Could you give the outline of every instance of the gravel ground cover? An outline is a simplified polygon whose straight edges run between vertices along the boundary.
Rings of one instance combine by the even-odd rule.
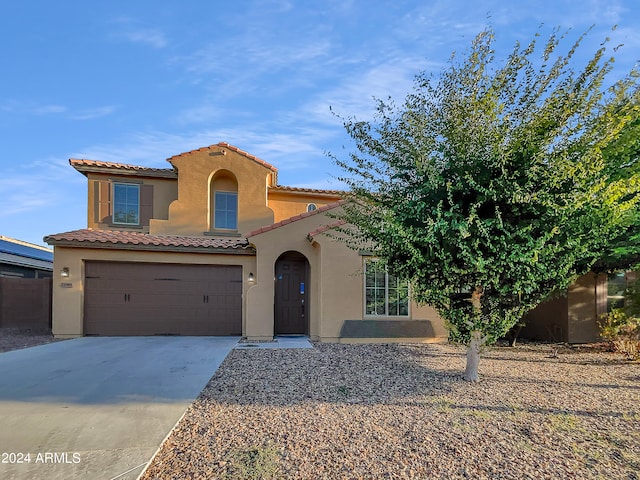
[[[61,340],[54,338],[50,331],[14,328],[0,328],[0,353],[49,343]]]
[[[461,380],[465,360],[463,348],[450,345],[350,345],[316,344],[313,350],[234,349],[165,442],[142,478],[146,480],[172,478],[206,479],[267,478],[332,479],[336,478],[477,479],[638,479],[640,475],[640,365],[599,349],[527,344],[516,348],[497,347],[486,350],[480,365],[482,381],[474,385]]]

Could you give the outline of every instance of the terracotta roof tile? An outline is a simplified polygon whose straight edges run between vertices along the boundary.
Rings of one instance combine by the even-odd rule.
[[[262,227],[247,234],[247,237],[251,237],[263,233],[267,232],[302,219],[333,209],[345,203],[344,199],[339,201],[329,204],[319,208],[310,212],[305,212],[301,214],[282,220],[281,221],[268,226]]]
[[[119,171],[128,174],[140,174],[154,176],[170,177],[173,178],[177,176],[177,174],[175,170],[171,168],[156,168],[133,165],[111,162],[107,162],[84,159],[69,159],[69,163],[77,170],[83,173],[103,170],[111,172]]]
[[[270,187],[270,190],[277,191],[300,193],[309,193],[325,195],[331,195],[340,196],[346,193],[346,192],[338,190],[318,189],[307,188],[301,187],[293,187],[278,185],[276,186]]]
[[[228,238],[198,237],[166,235],[154,235],[137,232],[106,230],[83,229],[45,236],[43,240],[51,245],[61,245],[70,244],[74,246],[99,247],[136,245],[151,248],[157,247],[162,248],[174,248],[192,250],[197,250],[205,252],[213,250],[225,250],[232,251],[243,250],[247,253],[254,253],[246,238]]]
[[[167,161],[172,162],[172,160],[194,153],[198,152],[202,152],[214,149],[219,150],[219,148],[225,148],[228,150],[232,151],[252,160],[261,165],[277,173],[277,168],[261,159],[251,154],[225,142],[220,142],[217,144],[211,145],[207,147],[204,147],[186,152],[181,153],[168,158]]]

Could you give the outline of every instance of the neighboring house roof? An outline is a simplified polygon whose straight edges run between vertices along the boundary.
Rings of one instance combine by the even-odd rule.
[[[0,263],[8,264],[39,269],[51,271],[53,266],[53,253],[50,249],[0,235]]]
[[[319,195],[340,196],[344,195],[346,192],[338,190],[320,189],[316,189],[300,187],[293,187],[277,185],[269,188],[272,191],[278,191],[290,193],[314,194]]]
[[[217,144],[211,145],[207,147],[204,147],[179,154],[168,158],[167,161],[172,163],[172,160],[198,152],[211,151],[220,151],[219,148],[225,148],[249,159],[271,170],[276,173],[278,171],[276,167],[253,155],[236,147],[225,142],[220,142]]]
[[[268,226],[262,227],[247,234],[247,237],[252,237],[281,227],[289,224],[332,209],[336,208],[346,202],[344,200],[340,200],[340,201],[329,204],[319,208],[310,212],[305,212],[287,219],[278,222]]]
[[[117,163],[83,159],[70,159],[69,162],[76,170],[86,175],[88,173],[106,173],[118,175],[132,175],[148,177],[177,178],[177,173],[175,169],[171,168],[156,168]]]
[[[169,235],[154,235],[137,232],[106,230],[83,229],[46,236],[43,240],[52,245],[94,248],[110,248],[144,250],[174,250],[204,253],[226,253],[255,254],[254,250],[245,238],[218,238]]]

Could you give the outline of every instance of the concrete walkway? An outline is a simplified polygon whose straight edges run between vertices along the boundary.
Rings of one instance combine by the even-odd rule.
[[[273,341],[265,342],[250,342],[238,343],[235,347],[235,349],[256,349],[254,348],[263,349],[296,349],[313,348],[313,346],[310,342],[308,336],[296,335],[291,335],[289,336],[276,336]]]
[[[237,337],[87,337],[0,354],[0,479],[105,479],[129,480],[137,477],[165,438],[237,342]]]

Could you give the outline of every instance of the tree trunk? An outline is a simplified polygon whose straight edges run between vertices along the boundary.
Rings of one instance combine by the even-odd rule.
[[[509,343],[511,347],[515,347],[517,342],[518,337],[523,327],[523,324],[518,324],[512,328],[509,335]]]
[[[471,338],[467,352],[467,363],[463,379],[470,382],[478,382],[479,380],[478,368],[480,359],[480,351],[485,341],[482,336],[482,332],[476,330],[471,333]]]
[[[470,337],[470,341],[467,352],[467,362],[465,372],[463,377],[465,381],[478,382],[479,380],[478,368],[480,359],[480,351],[486,340],[481,331],[477,330],[472,330]],[[477,285],[471,295],[470,301],[476,315],[480,316],[482,312],[481,300],[483,293],[483,288]]]

